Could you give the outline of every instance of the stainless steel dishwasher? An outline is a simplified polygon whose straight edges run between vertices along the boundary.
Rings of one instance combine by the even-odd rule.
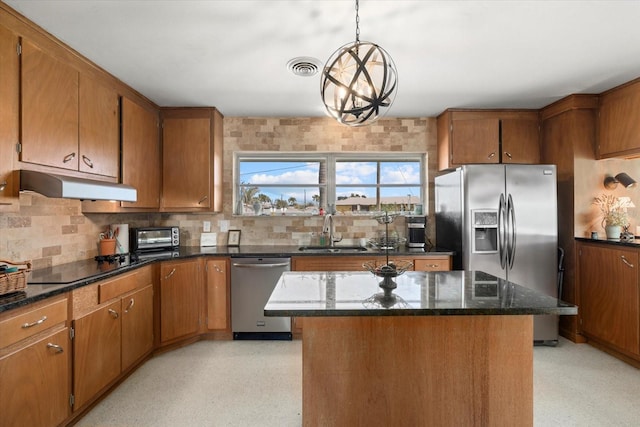
[[[290,258],[281,257],[261,258],[254,258],[232,257],[231,262],[231,311],[233,336],[235,340],[252,339],[292,340],[290,317],[264,317],[264,308],[278,280],[283,272],[290,271]]]

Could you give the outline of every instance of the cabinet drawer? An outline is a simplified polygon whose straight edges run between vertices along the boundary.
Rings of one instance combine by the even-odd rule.
[[[0,348],[10,345],[41,332],[58,324],[66,322],[68,316],[68,312],[67,297],[27,311],[0,322]]]
[[[414,271],[447,271],[451,269],[451,260],[449,256],[445,258],[414,259]]]
[[[136,274],[138,273],[134,272],[122,276],[118,276],[117,278],[103,282],[99,284],[99,305],[109,300],[136,289],[137,285]]]

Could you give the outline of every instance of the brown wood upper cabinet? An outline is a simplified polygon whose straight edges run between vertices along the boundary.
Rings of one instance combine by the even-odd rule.
[[[159,114],[144,107],[123,96],[122,101],[122,183],[133,186],[137,191],[137,202],[122,202],[122,207],[129,208],[137,208],[158,210],[160,206],[161,169],[161,159],[159,125]]]
[[[540,135],[538,110],[466,110],[448,109],[438,116],[437,121],[439,170],[454,168],[464,164],[481,163],[491,164],[496,163],[521,163],[534,164],[540,162]]]
[[[19,203],[18,178],[15,172],[14,162],[17,158],[16,146],[19,140],[19,61],[17,53],[18,36],[4,27],[0,26],[0,73],[0,212],[19,212]]]
[[[598,158],[623,157],[640,157],[640,78],[628,83],[605,92],[600,97],[599,113],[597,123],[597,150]]]
[[[222,115],[214,108],[162,108],[161,112],[162,130],[162,189],[161,210],[182,212],[197,211],[222,211]]]
[[[20,161],[115,178],[119,177],[119,98],[117,92],[93,80],[68,64],[50,55],[29,41],[23,40],[21,58],[21,114],[22,147]]]

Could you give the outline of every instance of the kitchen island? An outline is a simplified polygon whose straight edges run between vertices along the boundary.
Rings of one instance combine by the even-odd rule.
[[[303,316],[303,424],[341,426],[364,425],[432,425],[443,426],[484,425],[533,426],[533,315],[547,314],[564,315],[577,314],[577,307],[532,290],[478,271],[451,271],[447,272],[408,272],[394,279],[398,288],[385,292],[378,286],[381,279],[369,273],[289,272],[282,275],[265,308],[265,316]]]

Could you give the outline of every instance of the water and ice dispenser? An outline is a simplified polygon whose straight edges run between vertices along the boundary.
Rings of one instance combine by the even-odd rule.
[[[472,251],[475,253],[494,253],[498,251],[498,210],[472,210],[472,228],[472,242],[473,246]]]

